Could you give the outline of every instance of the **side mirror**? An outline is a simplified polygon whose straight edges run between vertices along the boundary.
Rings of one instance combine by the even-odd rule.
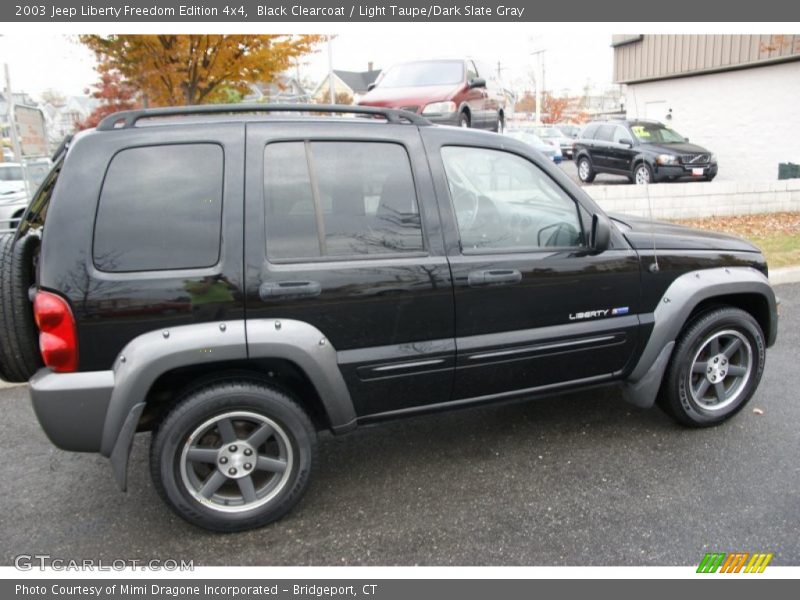
[[[627,147],[632,148],[633,144],[632,140],[627,138],[624,138],[619,141],[620,144]]]
[[[486,81],[484,78],[478,77],[469,81],[469,88],[485,88],[486,86]]]
[[[684,142],[689,142],[689,138],[687,137],[685,137],[684,140]]]
[[[367,91],[371,91],[372,90],[376,87],[376,83],[374,82],[370,83],[369,83],[367,87]]]
[[[589,245],[592,253],[599,254],[605,251],[610,247],[611,231],[611,225],[606,215],[599,213],[595,213],[592,218],[592,222],[590,236]]]

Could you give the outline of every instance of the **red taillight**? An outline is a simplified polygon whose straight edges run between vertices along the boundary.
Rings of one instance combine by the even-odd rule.
[[[40,331],[39,340],[40,350],[44,364],[56,372],[73,372],[77,370],[78,358],[78,348],[75,321],[71,310],[67,302],[59,296],[48,292],[38,291],[35,297],[34,304],[34,316],[36,324]]]

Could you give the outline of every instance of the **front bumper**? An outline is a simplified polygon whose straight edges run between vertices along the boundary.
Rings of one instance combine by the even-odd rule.
[[[434,114],[427,114],[418,113],[423,117],[436,124],[441,125],[459,126],[459,114],[457,111],[452,113]]]
[[[697,179],[712,178],[716,176],[718,169],[716,162],[708,165],[700,165],[696,166],[688,165],[656,165],[653,170],[654,180],[658,182],[670,179],[681,179],[685,178],[692,179]],[[702,173],[696,175],[692,169],[701,169]]]
[[[91,452],[100,452],[105,421],[114,386],[114,371],[81,372],[75,373],[55,373],[49,369],[43,367],[30,380],[30,394],[36,415],[48,438],[59,448],[70,451]]]

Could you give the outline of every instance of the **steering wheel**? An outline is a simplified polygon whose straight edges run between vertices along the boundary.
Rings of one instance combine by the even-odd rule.
[[[475,224],[478,212],[479,202],[478,196],[474,193],[466,188],[459,186],[453,190],[453,203],[457,219],[459,229],[463,232],[472,229]]]

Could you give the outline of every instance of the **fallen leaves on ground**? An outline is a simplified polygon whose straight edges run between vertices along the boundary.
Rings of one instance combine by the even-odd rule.
[[[680,224],[696,228],[727,233],[751,239],[765,238],[776,235],[791,235],[800,233],[800,212],[784,212],[780,213],[757,214],[734,216],[720,216],[708,218],[686,219],[675,220]]]

